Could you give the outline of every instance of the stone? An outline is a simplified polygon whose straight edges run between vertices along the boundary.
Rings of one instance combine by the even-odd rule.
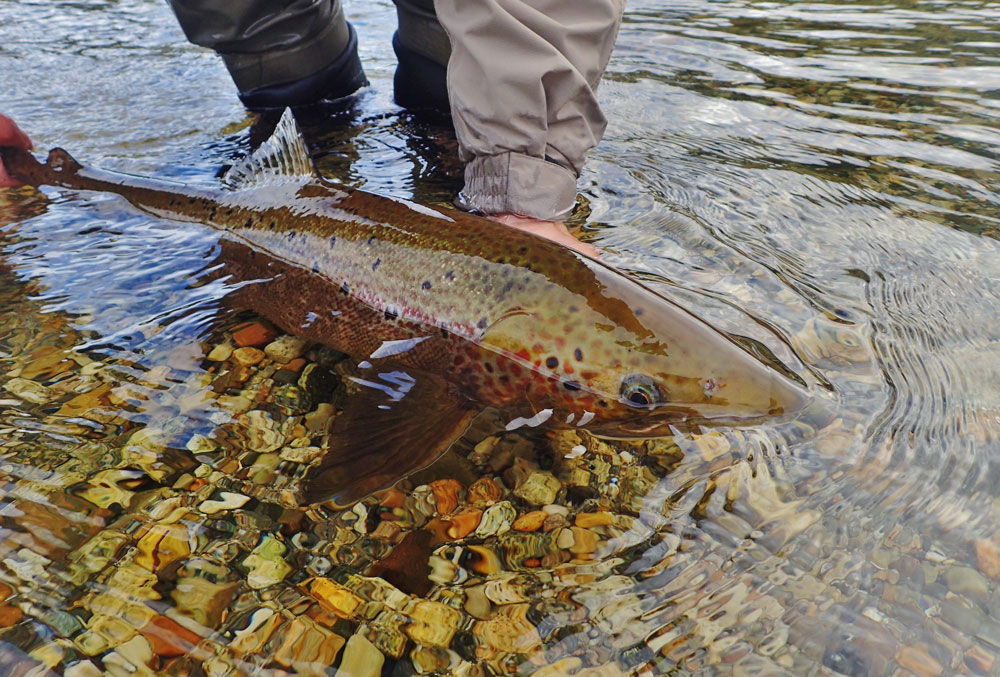
[[[295,447],[291,446],[287,446],[282,448],[279,454],[281,459],[290,462],[304,464],[309,464],[324,453],[324,450],[319,447],[311,446]]]
[[[441,647],[447,647],[462,621],[462,616],[458,611],[442,603],[428,600],[418,600],[404,609],[411,620],[405,628],[406,634],[415,642],[424,646]]]
[[[140,633],[148,640],[154,653],[159,656],[169,657],[185,655],[195,647],[201,641],[201,637],[168,617],[160,615],[156,615],[144,626],[140,629]]]
[[[943,666],[937,661],[921,646],[917,645],[900,648],[894,657],[895,661],[902,667],[920,677],[935,677],[943,673]]]
[[[441,515],[448,515],[457,507],[462,498],[464,491],[463,485],[456,480],[452,479],[443,479],[433,481],[429,485],[435,497],[437,512]]]
[[[278,664],[291,669],[297,674],[305,674],[326,675],[325,669],[334,664],[337,656],[345,644],[344,638],[327,630],[307,616],[300,616],[293,619],[282,628],[283,641],[274,654],[274,659]]]
[[[344,619],[349,620],[355,616],[364,605],[364,601],[354,593],[338,583],[328,578],[317,577],[311,580],[308,585],[309,592],[320,604],[325,609]]]
[[[237,346],[242,347],[251,347],[264,345],[276,338],[278,333],[274,328],[269,325],[262,322],[251,322],[238,326],[234,331],[232,337]]]
[[[246,446],[251,450],[261,454],[266,454],[275,451],[285,443],[285,436],[281,431],[280,426],[268,412],[256,409],[247,412],[239,417],[240,422],[245,429]]]
[[[578,527],[587,528],[597,526],[604,526],[612,524],[614,516],[608,512],[597,512],[595,513],[580,513],[576,515],[574,524]]]
[[[52,398],[52,391],[47,387],[37,382],[24,378],[16,377],[18,378],[11,378],[2,386],[4,390],[27,402],[37,404],[43,404],[49,402]]]
[[[467,500],[474,506],[481,508],[485,508],[494,504],[502,498],[504,493],[504,489],[494,478],[484,477],[476,481],[469,487]]]
[[[518,517],[514,522],[511,528],[516,531],[529,532],[536,531],[540,529],[549,515],[544,510],[538,510],[526,513]]]
[[[304,420],[307,431],[311,434],[315,435],[324,433],[329,422],[335,411],[332,405],[324,402],[317,405],[314,411],[305,415]]]
[[[341,664],[336,673],[335,677],[380,677],[385,657],[370,641],[360,634],[355,634],[348,638]]]
[[[222,343],[214,346],[207,356],[208,360],[216,362],[223,362],[229,359],[232,355],[234,351],[234,347],[228,343]]]
[[[249,367],[259,364],[265,357],[265,353],[257,348],[249,347],[243,347],[233,351],[232,355],[232,359],[238,364],[245,367]]]
[[[476,530],[476,536],[483,538],[503,533],[509,530],[517,517],[517,513],[512,504],[508,501],[502,501],[488,507],[484,512],[479,525]]]
[[[985,576],[971,567],[951,566],[945,569],[942,576],[949,589],[954,593],[964,595],[970,599],[981,602],[987,600],[990,596],[990,585]]]
[[[466,507],[445,519],[448,525],[447,530],[448,537],[452,539],[463,539],[479,526],[484,511],[471,507]]]
[[[243,563],[249,570],[246,582],[251,589],[262,589],[270,587],[280,582],[292,572],[291,566],[282,558],[288,547],[272,535],[265,535],[260,544],[245,559]]]
[[[280,364],[285,364],[299,357],[304,353],[308,343],[306,340],[299,337],[288,335],[284,335],[279,337],[267,345],[264,349],[264,353],[271,359]]]
[[[977,568],[985,575],[995,580],[1000,580],[1000,533],[998,533],[987,539],[976,539],[973,543],[976,555],[977,563]]]
[[[525,479],[516,486],[513,492],[515,496],[534,506],[541,506],[553,503],[562,487],[561,482],[551,473],[543,471],[534,471],[529,473]]]
[[[203,502],[198,506],[198,510],[206,514],[213,515],[226,510],[230,510],[239,508],[246,504],[250,499],[250,497],[237,493],[222,491],[219,500],[207,500]]]
[[[179,578],[170,594],[175,603],[178,613],[192,619],[201,625],[211,628],[217,627],[223,614],[228,608],[235,592],[240,584],[236,582],[214,582],[202,576],[191,575]]]
[[[151,572],[157,572],[172,563],[188,556],[191,551],[189,530],[181,524],[166,524],[158,523],[152,525],[136,544],[138,551],[134,559],[135,563]]]

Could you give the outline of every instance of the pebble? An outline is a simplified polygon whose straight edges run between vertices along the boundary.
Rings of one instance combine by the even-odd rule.
[[[517,513],[512,504],[508,501],[502,501],[490,506],[485,510],[475,533],[477,537],[483,538],[500,534],[509,530],[517,517]]]
[[[343,586],[329,578],[314,578],[308,585],[309,592],[317,599],[324,608],[341,618],[349,620],[360,610],[364,603],[361,598]]]
[[[475,530],[480,524],[483,513],[483,511],[472,507],[467,507],[445,519],[448,523],[447,534],[451,539],[460,539],[464,538]]]
[[[280,364],[286,364],[298,358],[304,353],[308,343],[306,340],[299,337],[288,335],[284,335],[267,344],[263,352],[271,359]]]
[[[233,351],[232,356],[233,360],[240,365],[246,367],[254,366],[262,361],[265,357],[265,353],[257,348],[249,347],[243,347]]]
[[[453,479],[442,479],[431,482],[429,485],[435,497],[437,512],[441,515],[448,515],[458,506],[464,494],[464,488],[462,484]]]
[[[220,500],[207,500],[203,502],[198,506],[198,510],[206,514],[213,515],[223,511],[239,508],[246,504],[250,499],[250,497],[236,493],[222,491]]]
[[[354,634],[347,640],[341,664],[334,677],[377,677],[381,675],[385,657],[370,641],[360,634]]]
[[[511,528],[517,531],[528,532],[536,531],[541,528],[549,514],[541,509],[520,515],[514,522]]]
[[[410,623],[405,627],[406,634],[415,642],[424,646],[441,647],[447,647],[462,621],[461,614],[456,610],[442,603],[428,600],[418,600],[404,609],[410,619]]]
[[[1000,580],[1000,534],[996,534],[990,538],[976,539],[973,543],[976,555],[978,569],[987,576],[995,580]]]
[[[207,356],[208,361],[223,362],[229,359],[233,355],[234,347],[228,343],[222,343],[214,346]]]
[[[578,513],[575,518],[575,525],[578,527],[588,528],[598,526],[605,526],[612,523],[614,516],[608,512],[597,512],[595,513]]]
[[[943,578],[949,589],[958,594],[964,595],[970,599],[981,602],[987,600],[990,596],[990,585],[985,576],[970,567],[950,566],[943,573]]]
[[[554,502],[562,486],[560,481],[549,472],[541,471],[533,471],[523,481],[516,486],[513,492],[515,496],[534,506],[540,506]]]
[[[264,345],[276,338],[278,333],[275,329],[268,324],[261,322],[252,322],[237,327],[232,336],[234,342],[240,347],[252,347]]]
[[[910,671],[919,677],[935,677],[943,673],[943,666],[937,661],[921,646],[910,646],[901,648],[896,654],[894,658],[897,663],[902,667]]]
[[[35,381],[19,377],[10,379],[2,385],[5,390],[25,401],[36,404],[44,404],[50,401],[53,396],[51,389]]]
[[[287,446],[281,449],[280,454],[280,458],[286,461],[295,463],[306,464],[310,463],[323,454],[324,450],[318,447],[312,446],[303,446],[301,447]]]

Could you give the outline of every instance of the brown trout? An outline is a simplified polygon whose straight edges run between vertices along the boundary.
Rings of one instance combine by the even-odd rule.
[[[228,190],[205,190],[86,168],[60,149],[51,150],[46,165],[18,148],[0,148],[8,172],[26,184],[117,193],[140,209],[162,218],[201,223],[219,230],[227,274],[256,282],[243,287],[243,301],[284,330],[364,360],[352,381],[362,389],[331,422],[330,448],[311,477],[304,499],[351,503],[432,462],[463,432],[474,415],[491,406],[514,428],[524,425],[575,426],[607,437],[653,437],[704,424],[738,424],[797,413],[810,398],[808,390],[754,357],[723,333],[615,269],[543,238],[465,213],[434,209],[339,186],[317,178],[291,115],[287,111],[273,136],[242,165],[228,173]]]

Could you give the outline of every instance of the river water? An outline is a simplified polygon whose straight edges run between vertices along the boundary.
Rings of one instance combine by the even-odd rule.
[[[502,674],[1000,674],[1000,131],[1000,4],[974,1],[817,3],[682,0],[630,3],[600,94],[611,124],[584,171],[575,228],[608,259],[728,332],[757,341],[829,398],[836,416],[822,425],[767,425],[624,444],[560,433],[545,437],[471,431],[440,463],[346,511],[290,505],[282,489],[304,473],[332,403],[343,397],[341,357],[311,346],[297,362],[238,367],[225,352],[235,333],[262,328],[259,319],[225,301],[234,287],[211,271],[218,236],[196,225],[157,220],[108,195],[22,189],[0,193],[0,668],[2,674]],[[254,128],[216,57],[188,44],[162,2],[0,2],[0,109],[20,122],[41,150],[58,144],[96,166],[214,187],[221,169],[248,151]],[[382,1],[347,3],[371,86],[349,105],[307,122],[306,135],[324,174],[345,184],[428,203],[448,203],[459,184],[453,136],[445,122],[410,115],[391,102],[393,5]]]

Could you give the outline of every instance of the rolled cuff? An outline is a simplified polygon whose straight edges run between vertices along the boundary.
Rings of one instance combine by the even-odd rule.
[[[465,166],[465,186],[456,201],[460,207],[489,214],[511,213],[543,220],[560,221],[568,218],[575,204],[576,196],[576,176],[569,170],[559,165],[539,158],[511,152],[501,154],[476,157]]]

